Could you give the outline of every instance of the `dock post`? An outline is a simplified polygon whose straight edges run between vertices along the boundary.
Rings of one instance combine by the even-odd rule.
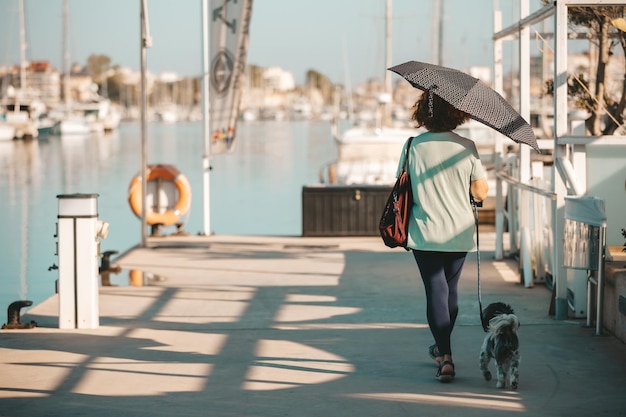
[[[91,329],[99,327],[99,282],[98,277],[99,237],[106,238],[108,231],[108,224],[98,220],[97,201],[98,194],[71,194],[67,195],[58,195],[58,219],[57,228],[59,268],[58,288],[59,310],[59,328],[64,329],[78,328],[85,329]]]

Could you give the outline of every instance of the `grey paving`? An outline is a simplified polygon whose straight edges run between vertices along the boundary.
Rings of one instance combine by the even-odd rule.
[[[515,260],[493,261],[493,234],[481,234],[481,270],[483,302],[504,301],[513,305],[522,324],[520,331],[522,359],[518,391],[496,389],[494,382],[485,382],[478,370],[478,353],[484,334],[479,324],[476,279],[476,257],[469,255],[461,285],[461,311],[452,340],[458,376],[452,384],[441,384],[434,378],[436,366],[426,353],[432,339],[426,324],[423,289],[411,254],[386,248],[377,238],[325,238],[223,236],[150,238],[148,248],[136,248],[114,260],[134,284],[100,288],[100,328],[80,330],[58,330],[58,301],[56,296],[29,310],[21,321],[35,320],[39,327],[29,330],[0,331],[0,416],[17,416],[361,416],[626,416],[626,345],[611,335],[598,336],[579,319],[556,321],[548,314],[551,292],[540,283],[529,289],[520,284]]]

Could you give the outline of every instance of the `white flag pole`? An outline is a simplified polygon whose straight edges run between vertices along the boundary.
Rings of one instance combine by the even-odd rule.
[[[147,183],[146,173],[147,163],[147,78],[146,74],[147,70],[147,48],[152,47],[152,41],[149,30],[148,11],[147,0],[140,0],[140,43],[141,52],[140,56],[141,74],[141,157],[140,166],[141,186],[142,194],[141,199],[142,203],[141,214],[141,247],[146,247],[146,205]]]
[[[210,109],[209,98],[209,22],[208,17],[209,11],[209,0],[202,0],[202,20],[203,42],[203,71],[202,94],[203,99],[202,103],[203,113],[203,134],[205,146],[202,162],[202,166],[203,174],[202,178],[203,188],[203,235],[211,235],[210,208],[210,174],[211,166],[210,164],[211,144],[209,118],[209,111]]]

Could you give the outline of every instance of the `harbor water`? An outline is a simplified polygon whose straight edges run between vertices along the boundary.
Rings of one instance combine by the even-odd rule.
[[[78,193],[98,194],[98,218],[111,224],[109,234],[101,243],[101,252],[112,250],[122,253],[141,242],[141,222],[132,212],[128,202],[128,187],[133,177],[140,172],[141,134],[139,123],[127,123],[111,134],[76,137],[43,137],[35,140],[0,142],[0,283],[0,312],[15,300],[31,300],[36,305],[54,294],[58,270],[50,267],[58,264],[55,235],[58,210],[58,195]],[[212,234],[299,236],[302,230],[301,205],[302,185],[318,183],[320,167],[335,158],[336,153],[329,122],[264,122],[240,123],[235,151],[228,154],[215,155],[211,160],[210,187],[210,218]],[[192,189],[192,205],[185,224],[185,231],[192,234],[203,233],[203,209],[202,158],[204,147],[201,121],[171,124],[150,123],[147,133],[147,164],[161,163],[174,165],[188,178]],[[175,232],[174,226],[161,230],[164,235]]]

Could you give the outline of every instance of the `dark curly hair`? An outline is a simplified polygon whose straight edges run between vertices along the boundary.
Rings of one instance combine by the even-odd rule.
[[[467,113],[455,108],[435,94],[432,94],[432,116],[429,112],[429,91],[424,91],[421,96],[414,105],[415,110],[412,115],[411,119],[417,123],[417,127],[424,127],[428,130],[434,132],[439,132],[450,131],[469,120],[471,116]]]

